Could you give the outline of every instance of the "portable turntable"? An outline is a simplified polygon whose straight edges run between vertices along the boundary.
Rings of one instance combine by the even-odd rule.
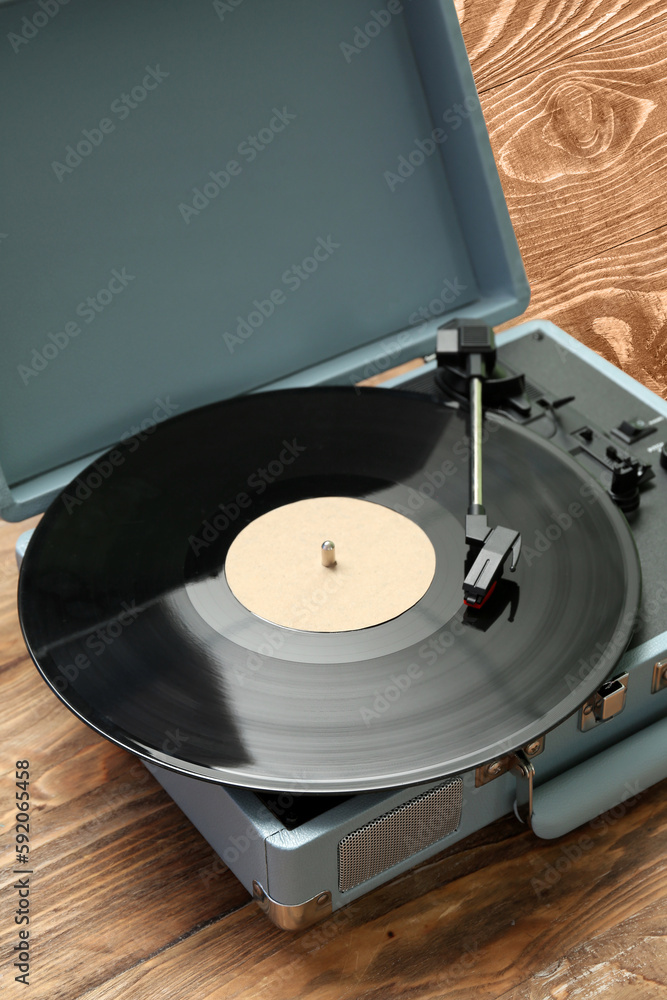
[[[274,921],[286,929],[306,926],[513,809],[541,837],[556,837],[667,776],[667,461],[662,434],[667,404],[549,323],[527,323],[494,338],[490,328],[521,314],[529,295],[453,6],[436,0],[386,4],[251,0],[228,6],[212,33],[209,12],[179,4],[110,5],[91,0],[72,27],[54,19],[46,46],[29,48],[1,70],[17,139],[7,227],[22,235],[5,271],[6,359],[1,378],[2,515],[15,521],[49,508],[20,553],[19,611],[28,648],[46,682],[69,708],[103,736],[137,754]],[[427,363],[376,390],[355,385],[368,375],[419,354]],[[42,79],[61,83],[47,124],[42,118]],[[131,15],[133,33],[118,32]]]

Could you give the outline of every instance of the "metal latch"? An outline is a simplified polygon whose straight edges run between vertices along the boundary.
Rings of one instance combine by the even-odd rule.
[[[654,666],[652,680],[652,685],[651,689],[652,693],[658,693],[659,691],[667,689],[667,659],[660,660]]]
[[[625,706],[628,678],[628,672],[611,680],[605,682],[582,706],[579,719],[579,729],[583,732],[589,731],[601,723],[607,721],[620,713]]]
[[[521,822],[531,825],[533,809],[533,788],[535,772],[531,759],[543,752],[545,744],[545,737],[540,737],[522,748],[503,757],[477,768],[475,774],[475,786],[479,787],[508,772],[512,773],[516,779],[516,798],[514,806],[515,813]]]

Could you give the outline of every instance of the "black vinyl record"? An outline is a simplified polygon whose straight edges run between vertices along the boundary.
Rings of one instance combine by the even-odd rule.
[[[628,524],[604,492],[572,458],[530,432],[490,414],[485,418],[484,497],[490,524],[519,529],[525,545],[516,573],[507,573],[479,613],[465,607],[462,596],[468,480],[467,431],[463,414],[428,398],[384,389],[314,388],[245,396],[189,412],[160,425],[151,435],[122,444],[83,472],[48,509],[29,544],[19,581],[19,611],[28,649],[46,681],[73,712],[108,739],[159,765],[209,780],[254,788],[306,792],[353,792],[425,781],[462,772],[527,743],[570,715],[608,676],[630,639],[640,593],[640,565]],[[285,503],[316,496],[360,497],[400,511],[421,526],[436,549],[436,574],[424,597],[402,615],[376,626],[330,634],[286,628],[258,619],[237,601],[225,582],[225,555],[236,535],[254,518]]]

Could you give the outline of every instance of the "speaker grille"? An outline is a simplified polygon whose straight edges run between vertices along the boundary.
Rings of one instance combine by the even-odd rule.
[[[381,873],[454,832],[459,826],[462,807],[462,778],[456,778],[418,796],[343,837],[338,844],[339,891],[344,892]]]

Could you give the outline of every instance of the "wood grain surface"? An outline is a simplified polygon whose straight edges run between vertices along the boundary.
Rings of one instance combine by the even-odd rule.
[[[0,525],[0,839],[1,849],[0,985],[3,997],[104,1000],[174,998],[417,1000],[446,997],[515,1000],[667,999],[667,807],[665,782],[640,795],[636,801],[555,842],[540,841],[507,817],[306,931],[288,936],[268,923],[244,890],[138,761],[102,739],[65,709],[44,684],[25,651],[16,614],[15,540],[26,525]],[[547,317],[662,395],[667,388],[667,0],[457,0],[458,9],[506,197],[533,290],[527,317]],[[16,944],[13,801],[15,760],[31,762],[31,985],[16,984],[11,948]]]

